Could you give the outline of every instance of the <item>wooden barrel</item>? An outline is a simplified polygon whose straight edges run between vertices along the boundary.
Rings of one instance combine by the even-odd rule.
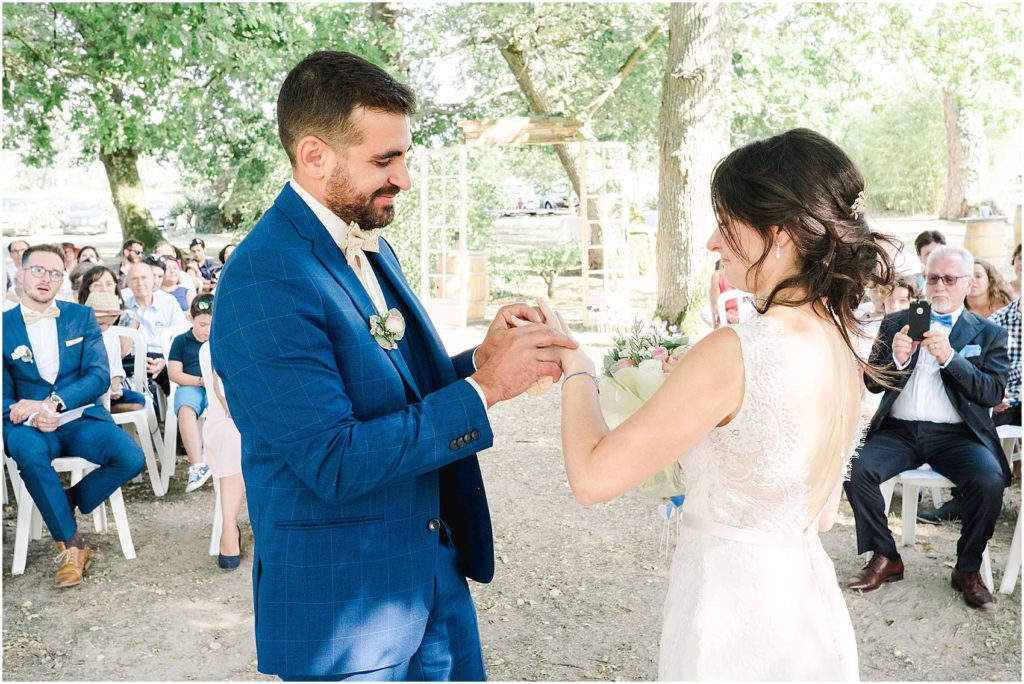
[[[486,317],[486,311],[489,297],[487,256],[485,251],[466,251],[466,262],[468,269],[468,307],[467,316],[468,320],[482,319]],[[451,275],[447,278],[443,288],[442,298],[454,300],[459,300],[461,295],[461,272],[459,256],[457,252],[451,252],[447,254],[445,271]]]
[[[966,226],[964,242],[964,246],[977,259],[983,259],[988,261],[998,268],[1008,261],[1012,251],[1008,243],[1009,238],[1005,216],[994,216],[992,217],[973,217],[964,219]]]

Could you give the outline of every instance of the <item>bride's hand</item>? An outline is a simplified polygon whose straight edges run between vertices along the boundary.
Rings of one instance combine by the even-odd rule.
[[[558,350],[560,357],[563,377],[571,373],[581,371],[594,373],[595,369],[593,361],[580,345],[574,350],[562,348]],[[541,297],[537,301],[538,307],[544,319],[544,324],[563,334],[577,342],[565,320],[559,312],[555,311],[547,300]]]

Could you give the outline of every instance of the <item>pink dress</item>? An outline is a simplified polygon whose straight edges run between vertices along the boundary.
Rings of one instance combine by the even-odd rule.
[[[205,421],[202,434],[206,462],[210,467],[215,478],[222,478],[241,473],[241,443],[240,434],[215,393],[210,390],[208,407],[205,413]]]

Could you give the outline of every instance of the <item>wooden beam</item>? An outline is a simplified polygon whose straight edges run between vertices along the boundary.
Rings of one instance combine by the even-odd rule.
[[[463,121],[458,124],[463,132],[463,144],[474,146],[529,144],[559,144],[584,141],[586,138],[581,121],[560,117],[511,117],[488,121]]]

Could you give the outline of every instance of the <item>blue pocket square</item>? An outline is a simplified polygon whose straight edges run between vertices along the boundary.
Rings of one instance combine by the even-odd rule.
[[[979,345],[973,344],[964,346],[960,353],[963,357],[968,358],[981,355],[981,349]]]

